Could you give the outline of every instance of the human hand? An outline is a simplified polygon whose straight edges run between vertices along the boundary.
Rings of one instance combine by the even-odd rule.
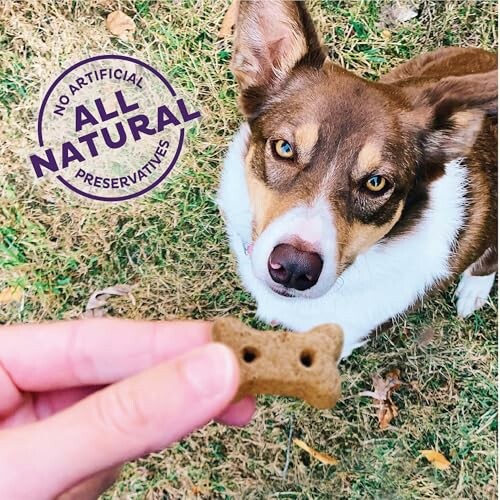
[[[53,498],[69,489],[78,492],[70,498],[89,498],[97,496],[109,483],[105,480],[113,468],[127,461],[166,447],[214,418],[229,425],[243,425],[249,421],[254,411],[254,399],[246,398],[235,404],[230,404],[237,390],[239,375],[237,362],[232,352],[223,345],[210,342],[211,324],[206,322],[140,322],[112,319],[98,319],[3,327],[0,335],[0,497],[12,499]]]

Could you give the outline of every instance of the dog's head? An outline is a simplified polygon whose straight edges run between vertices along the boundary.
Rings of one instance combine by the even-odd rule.
[[[240,1],[232,68],[240,88],[240,108],[248,120],[251,132],[245,163],[247,182],[253,215],[253,251],[251,256],[254,273],[274,291],[284,296],[319,297],[330,289],[339,275],[362,253],[385,237],[404,216],[408,200],[425,199],[425,183],[442,174],[444,162],[467,154],[475,140],[486,112],[485,102],[490,102],[493,79],[489,79],[479,98],[477,77],[425,78],[408,80],[403,84],[369,82],[331,62],[325,55],[303,3],[283,0]]]

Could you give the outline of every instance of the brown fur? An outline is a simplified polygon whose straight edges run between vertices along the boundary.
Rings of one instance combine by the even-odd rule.
[[[272,190],[259,178],[252,174],[251,167],[255,148],[250,146],[246,159],[247,184],[252,204],[252,210],[254,215],[253,226],[253,237],[256,238],[272,220],[278,217],[294,206],[301,199],[295,195],[287,196],[281,196]]]
[[[255,215],[254,236],[258,236],[270,222],[298,203],[311,204],[320,194],[329,201],[335,220],[338,238],[337,265],[342,270],[360,253],[376,242],[410,231],[427,205],[427,194],[430,184],[444,173],[445,162],[467,156],[468,222],[461,234],[450,263],[455,272],[461,272],[483,255],[487,265],[476,265],[477,272],[491,268],[491,255],[496,254],[496,133],[497,87],[496,56],[480,49],[450,48],[419,56],[391,71],[378,82],[366,81],[326,59],[303,3],[274,0],[241,2],[233,66],[242,93],[240,103],[251,127],[251,154],[247,158],[247,177]],[[273,152],[273,142],[280,139],[289,141],[297,152],[293,159],[282,159]],[[364,190],[367,175],[383,175],[387,180],[387,188],[378,194]]]
[[[490,274],[497,271],[498,265],[498,253],[496,247],[489,247],[475,263],[471,267],[471,274],[474,276],[482,276]]]
[[[393,219],[382,225],[367,225],[356,222],[346,227],[342,232],[344,239],[339,245],[339,251],[338,264],[341,270],[345,269],[349,263],[352,263],[356,256],[370,248],[375,243],[386,236],[399,219],[403,208],[403,202],[401,202],[399,207],[395,213]]]
[[[314,123],[304,123],[296,129],[295,134],[295,142],[297,146],[297,152],[300,156],[301,162],[306,164],[310,161],[314,146],[316,145],[318,139],[319,129],[319,125]]]
[[[369,174],[379,166],[382,161],[382,148],[378,144],[370,142],[366,142],[360,151],[357,159],[357,163],[354,167],[355,171],[355,175],[359,178],[361,178]]]
[[[496,152],[497,142],[497,126],[485,119],[485,123],[468,158],[469,172],[469,188],[468,221],[461,234],[455,252],[450,263],[454,271],[461,272],[466,268],[477,261],[472,270],[472,274],[479,275],[491,274],[497,270],[497,247],[498,243],[497,222],[497,156]]]
[[[484,104],[471,110],[458,111],[454,116],[453,130],[459,129],[451,138],[452,147],[448,146],[448,152],[459,154],[458,148],[462,147],[467,158],[469,176],[467,180],[469,187],[468,221],[459,238],[456,250],[450,262],[451,268],[457,273],[463,272],[468,266],[472,265],[472,274],[477,275],[490,274],[497,271],[497,122],[484,113]],[[480,104],[482,99],[491,107],[497,106],[497,78],[496,74],[497,56],[479,49],[449,48],[422,55],[400,66],[383,77],[381,81],[394,82],[401,78],[406,80],[417,77],[441,78],[449,76],[473,75],[466,80],[466,84],[474,83],[473,93]]]
[[[380,82],[387,83],[397,83],[411,78],[422,77],[439,79],[451,76],[458,76],[488,72],[495,67],[496,55],[477,48],[446,47],[438,49],[432,52],[422,54],[398,66],[380,78]]]

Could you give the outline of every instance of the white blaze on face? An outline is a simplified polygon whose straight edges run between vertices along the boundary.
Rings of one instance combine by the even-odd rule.
[[[302,216],[298,215],[294,224],[294,230],[296,235],[300,237],[300,239],[310,244],[312,248],[319,250],[321,244],[322,236],[324,229],[324,222],[318,215],[314,215],[311,217],[307,217],[307,215]]]
[[[289,210],[271,222],[254,242],[251,256],[252,266],[255,276],[271,288],[277,290],[285,290],[293,292],[294,296],[315,298],[324,294],[333,286],[336,276],[336,259],[337,248],[336,241],[336,231],[332,212],[327,202],[322,198],[315,201],[312,206],[300,205]],[[323,267],[317,283],[309,289],[303,291],[289,290],[273,281],[268,270],[268,261],[272,251],[278,244],[293,244],[298,241],[302,241],[309,248],[320,255],[323,261]]]

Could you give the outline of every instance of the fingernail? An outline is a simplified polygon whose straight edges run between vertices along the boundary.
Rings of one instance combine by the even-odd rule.
[[[183,365],[183,371],[188,382],[197,394],[202,397],[213,397],[222,393],[226,393],[231,387],[236,385],[237,373],[236,362],[232,353],[227,347],[219,344],[210,344],[199,349],[188,356]]]

